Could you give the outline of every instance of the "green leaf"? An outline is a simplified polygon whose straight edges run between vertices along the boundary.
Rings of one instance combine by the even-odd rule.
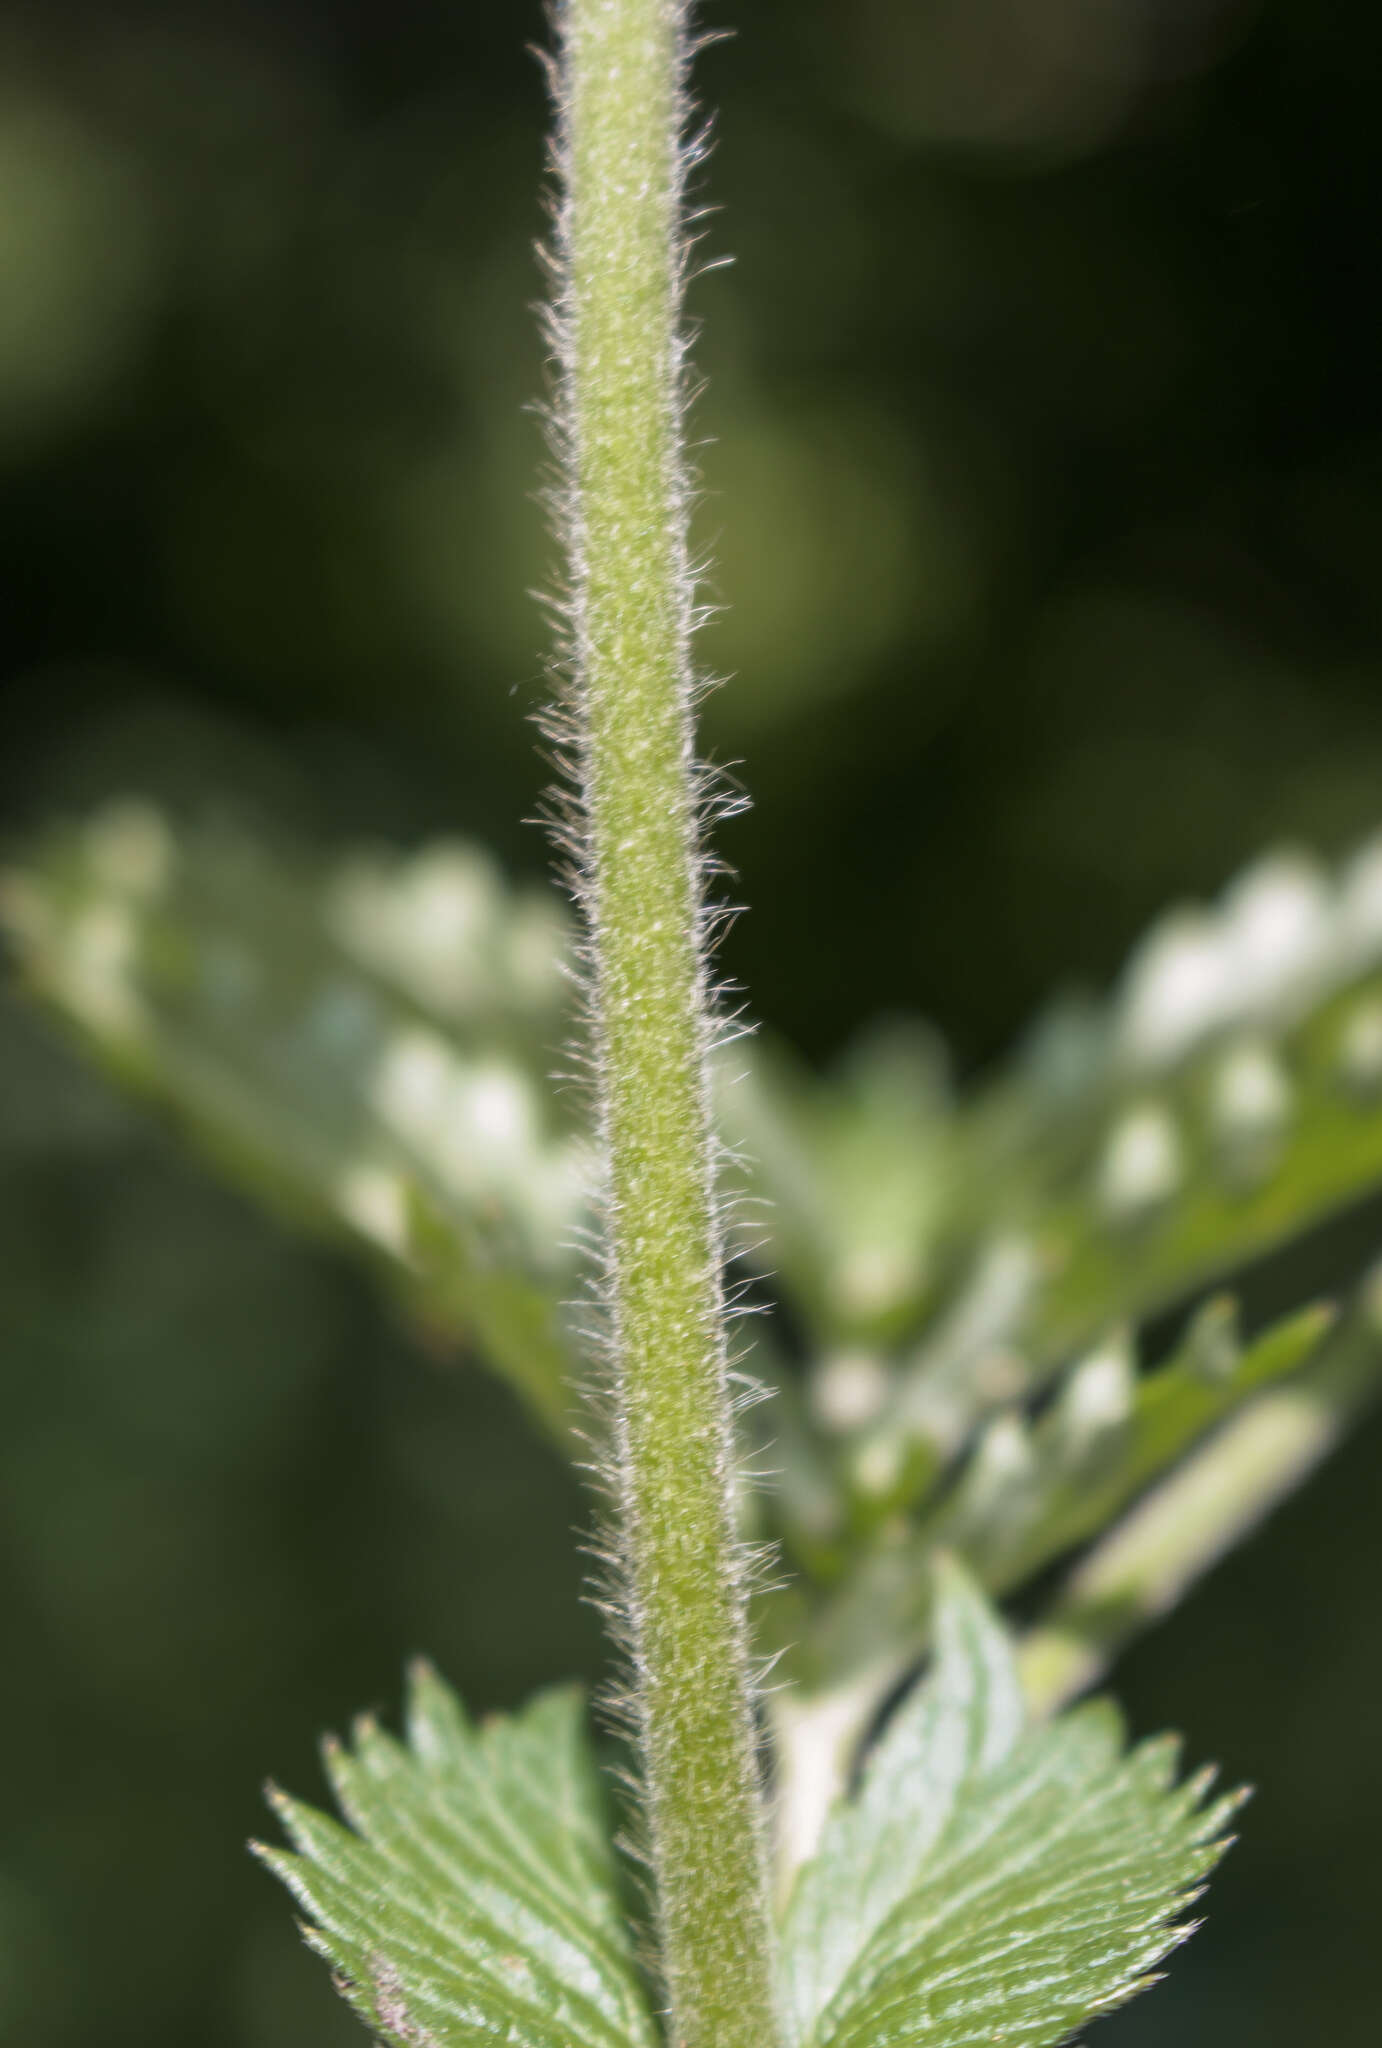
[[[943,1051],[934,1033],[917,1022],[895,1023],[865,1033],[826,1076],[804,1070],[783,1043],[765,1034],[725,1049],[717,1069],[717,1110],[725,1136],[745,1163],[749,1201],[738,1250],[760,1270],[777,1278],[819,1344],[889,1341],[916,1327],[944,1276],[946,1226],[954,1201],[952,1147],[954,1116]]]
[[[220,1171],[296,1222],[353,1242],[432,1338],[474,1343],[484,1360],[511,1382],[547,1430],[568,1446],[570,1349],[560,1304],[572,1294],[571,1237],[586,1212],[591,1174],[588,1149],[547,1086],[548,1049],[561,1030],[561,920],[545,892],[511,890],[479,850],[443,841],[410,858],[352,854],[332,865],[281,856],[222,827],[180,828],[151,805],[111,805],[77,826],[57,826],[0,879],[0,917],[28,983],[120,1082],[169,1112]]]
[[[943,1569],[949,1588],[937,1615],[937,1664],[934,1678],[894,1720],[878,1747],[857,1799],[836,1809],[826,1826],[819,1855],[801,1872],[790,1899],[783,1937],[783,2002],[796,2038],[806,2040],[855,1958],[894,1907],[915,1888],[967,1782],[1001,1762],[1021,1733],[1025,1716],[1022,1690],[1004,1632],[970,1583],[952,1567]]]
[[[1023,1054],[960,1103],[949,1138],[947,1243],[967,1247],[961,1273],[890,1391],[886,1421],[895,1434],[913,1436],[913,1489],[935,1478],[987,1411],[1038,1389],[1113,1322],[1139,1321],[1217,1282],[1354,1203],[1382,1180],[1382,835],[1330,872],[1299,853],[1271,853],[1251,865],[1209,910],[1171,912],[1147,933],[1106,1002],[1062,1007],[1042,1021]]]
[[[1191,1322],[1168,1363],[1136,1378],[1129,1358],[1126,1385],[1118,1383],[1119,1348],[1113,1344],[1079,1362],[1068,1375],[1059,1396],[1029,1430],[1016,1414],[995,1421],[925,1531],[925,1541],[960,1552],[992,1592],[1003,1594],[1111,1523],[1124,1508],[1219,1423],[1269,1386],[1288,1379],[1312,1356],[1337,1320],[1333,1306],[1319,1303],[1278,1319],[1244,1351],[1226,1357],[1221,1368],[1205,1368],[1204,1340],[1232,1301],[1222,1296]],[[1010,1446],[994,1454],[995,1438],[1011,1432]],[[1018,1443],[1026,1453],[1019,1478]]]
[[[872,2048],[881,2041],[918,2048],[971,2048],[997,2040],[1023,2048],[1052,2048],[1087,2020],[1132,1996],[1188,1930],[1183,1912],[1221,1852],[1234,1797],[1204,1809],[1205,1774],[1176,1786],[1176,1743],[1162,1739],[1125,1753],[1119,1716],[1107,1702],[1084,1708],[1051,1725],[1023,1730],[1022,1696],[1011,1649],[999,1624],[956,1566],[945,1567],[939,1592],[936,1667],[930,1679],[900,1710],[867,1766],[856,1799],[834,1810],[814,1860],[800,1873],[785,1916],[782,1958],[783,2004],[798,2048]]]
[[[1373,1267],[1346,1314],[1301,1370],[1267,1386],[1208,1437],[1081,1558],[1022,1645],[1021,1664],[1027,1696],[1049,1709],[1095,1684],[1128,1640],[1174,1607],[1190,1586],[1309,1476],[1377,1398],[1382,1377],[1382,1268]]]
[[[408,1746],[391,1739],[368,1719],[357,1724],[353,1748],[327,1744],[327,1768],[347,1826],[278,1793],[271,1796],[296,1854],[257,1845],[257,1852],[290,1888],[308,1915],[307,1939],[333,1966],[341,1992],[382,2039],[403,2048],[466,2048],[503,2038],[515,2048],[653,2048],[658,2037],[635,1965],[580,1694],[570,1689],[538,1695],[520,1714],[473,1727],[454,1694],[424,1665],[411,1674]]]
[[[1053,1358],[1109,1314],[1140,1316],[1279,1245],[1356,1198],[1382,1176],[1382,1097],[1374,1080],[1357,1070],[1351,1043],[1373,1018],[1382,1026],[1382,978],[1374,971],[1356,978],[1290,1026],[1247,1033],[1199,1047],[1166,1076],[1121,1092],[1092,1130],[1075,1164],[1043,1165],[1033,1195],[1035,1224],[1053,1276],[1024,1335],[1037,1359]],[[1167,1148],[1177,1178],[1164,1195],[1121,1213],[1113,1198],[1121,1170],[1133,1181],[1139,1157],[1148,1165],[1157,1144]],[[1222,1103],[1261,1104],[1260,1129],[1244,1116],[1245,1134],[1236,1134]]]
[[[916,1521],[904,1525],[896,1515],[880,1526],[873,1543],[810,1616],[764,1614],[776,1648],[790,1635],[788,1667],[814,1687],[835,1684],[853,1670],[915,1657],[925,1648],[931,1609],[931,1561],[939,1551],[954,1552],[991,1594],[1006,1594],[1106,1527],[1222,1424],[1270,1386],[1290,1382],[1314,1356],[1335,1322],[1332,1308],[1320,1304],[1278,1319],[1243,1349],[1238,1347],[1228,1300],[1221,1297],[1191,1319],[1171,1357],[1154,1371],[1137,1375],[1132,1356],[1118,1340],[1074,1365],[1055,1399],[1034,1423],[1017,1407],[993,1418]],[[1370,1355],[1374,1381],[1380,1364],[1374,1343]],[[887,1444],[881,1425],[874,1440]]]

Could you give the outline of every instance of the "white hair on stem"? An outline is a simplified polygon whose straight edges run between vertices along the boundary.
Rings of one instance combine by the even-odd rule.
[[[706,130],[693,130],[686,82],[694,44],[683,0],[565,0],[555,9],[556,199],[545,329],[555,367],[548,504],[565,557],[565,578],[550,601],[557,623],[556,703],[541,724],[563,782],[550,819],[564,875],[583,917],[580,977],[587,1027],[585,1053],[602,1149],[601,1220],[584,1320],[596,1377],[592,1471],[609,1509],[592,1547],[603,1613],[623,1653],[627,1682],[609,1703],[637,1741],[643,1853],[651,1870],[663,1981],[678,2048],[764,2048],[776,2038],[765,1825],[747,1623],[749,1584],[766,1567],[736,1535],[733,1413],[747,1392],[727,1340],[725,1156],[712,1131],[710,1055],[745,1028],[713,981],[708,961],[728,912],[710,893],[723,868],[705,848],[707,830],[742,807],[742,793],[695,756],[694,709],[706,685],[692,665],[697,573],[687,537],[694,484],[687,466],[685,420],[692,393],[683,302],[699,218],[687,206],[687,178],[706,152]]]

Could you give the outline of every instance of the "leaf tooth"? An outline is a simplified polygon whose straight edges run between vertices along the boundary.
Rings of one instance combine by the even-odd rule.
[[[458,1695],[445,1682],[428,1659],[417,1657],[408,1665],[406,1721],[411,1748],[427,1769],[434,1773],[454,1769],[461,1760],[472,1757],[477,1739]]]
[[[1219,1838],[1227,1848],[1237,1837],[1232,1835],[1224,1836],[1220,1833],[1235,1816],[1242,1810],[1255,1794],[1255,1788],[1246,1784],[1225,1794],[1196,1819],[1195,1836],[1196,1841]]]
[[[356,1838],[350,1831],[317,1809],[274,1788],[270,1796],[270,1804],[293,1845],[303,1857],[329,1867],[356,1845]]]
[[[356,1718],[352,1725],[352,1742],[357,1763],[369,1776],[381,1782],[396,1778],[406,1781],[417,1774],[417,1760],[408,1749],[382,1727],[375,1716],[366,1714]]]
[[[1220,1291],[1204,1302],[1191,1317],[1183,1334],[1182,1345],[1188,1370],[1201,1382],[1213,1388],[1223,1387],[1231,1381],[1243,1359],[1241,1303],[1236,1295],[1228,1291]]]
[[[356,1788],[359,1783],[362,1768],[357,1759],[337,1736],[327,1735],[321,1745],[323,1765],[336,1802],[342,1813],[359,1835],[370,1837],[369,1803],[357,1796]]]
[[[1128,1760],[1130,1766],[1159,1791],[1166,1792],[1174,1785],[1179,1772],[1183,1748],[1182,1738],[1175,1732],[1170,1731],[1145,1740],[1137,1746]]]
[[[251,1844],[252,1850],[263,1865],[284,1884],[298,1903],[307,1913],[315,1915],[317,1910],[314,1888],[311,1878],[312,1867],[305,1858],[275,1849],[271,1845]]]
[[[1217,1764],[1209,1763],[1197,1768],[1185,1781],[1185,1789],[1195,1805],[1200,1805],[1218,1779],[1220,1768]]]
[[[1164,1981],[1165,1972],[1153,1969],[1133,1977],[1092,2001],[1088,2008],[1088,2017],[1105,2016],[1127,2004],[1135,1997]]]

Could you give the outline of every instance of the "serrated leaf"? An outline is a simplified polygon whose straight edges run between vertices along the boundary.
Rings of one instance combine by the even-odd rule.
[[[951,1240],[968,1245],[965,1270],[893,1391],[893,1420],[914,1422],[946,1461],[985,1413],[1025,1387],[987,1384],[986,1355],[1001,1347],[1031,1393],[1113,1321],[1139,1321],[1232,1274],[1357,1201],[1382,1180],[1382,835],[1331,873],[1298,853],[1269,854],[1249,867],[1210,911],[1173,911],[1147,934],[1107,1002],[1063,1007],[1041,1023],[1023,1054],[961,1102],[950,1137]],[[997,1322],[985,1312],[990,1270],[1016,1247],[1026,1254],[1027,1284],[1000,1303]]]
[[[122,804],[48,833],[23,865],[0,876],[0,922],[15,947],[27,982],[121,1083],[169,1112],[222,1173],[298,1223],[352,1239],[432,1337],[475,1342],[482,1358],[511,1382],[547,1430],[568,1446],[570,1350],[559,1305],[571,1292],[570,1238],[588,1204],[590,1165],[584,1140],[562,1118],[546,1079],[547,1049],[559,1028],[561,918],[541,892],[510,890],[486,856],[460,842],[442,842],[409,859],[354,855],[332,865],[279,857],[223,828],[179,829],[152,806]]]
[[[949,1586],[937,1614],[937,1665],[934,1677],[895,1718],[878,1747],[857,1799],[836,1809],[824,1830],[819,1854],[800,1874],[790,1900],[783,1933],[783,2004],[795,2037],[805,2041],[857,1955],[890,1912],[915,1886],[968,1781],[994,1767],[1013,1747],[1026,1719],[1021,1686],[1005,1634],[969,1581],[952,1568],[941,1567]]]
[[[968,1138],[982,1179],[999,1186],[1009,1219],[1035,1233],[1050,1277],[1033,1299],[1021,1339],[1038,1366],[1066,1353],[1112,1317],[1140,1317],[1302,1232],[1378,1183],[1382,1165],[1382,838],[1373,838],[1335,872],[1290,851],[1254,861],[1211,909],[1171,911],[1139,944],[1107,1005],[1084,1015],[1082,1052],[1057,1062],[1066,1076],[1055,1086],[1049,1044],[968,1105]]]
[[[1030,1474],[1025,1485],[1010,1484],[1011,1509],[998,1500],[967,1502],[976,1474],[973,1460],[927,1526],[925,1540],[960,1552],[992,1592],[1003,1594],[1114,1521],[1124,1508],[1216,1426],[1268,1386],[1287,1379],[1314,1354],[1336,1320],[1333,1306],[1316,1304],[1276,1320],[1234,1362],[1232,1370],[1215,1379],[1206,1374],[1197,1355],[1197,1321],[1193,1319],[1169,1361],[1129,1383],[1127,1413],[1112,1423],[1105,1443],[1097,1435],[1085,1456],[1060,1402],[1052,1405],[1029,1432]],[[1083,1367],[1077,1365],[1069,1380],[1076,1381]]]
[[[366,1720],[357,1725],[352,1747],[329,1743],[326,1764],[347,1826],[280,1794],[273,1801],[296,1853],[260,1848],[259,1855],[288,1885],[308,1915],[308,1940],[332,1963],[345,1996],[382,2039],[403,2048],[469,2048],[501,2038],[517,2048],[653,2048],[658,2038],[638,1975],[618,1890],[616,1868],[579,1694],[571,1690],[541,1694],[519,1714],[473,1727],[455,1696],[429,1668],[412,1674],[406,1747]]]
[[[1023,2048],[1053,2048],[1089,2018],[1131,1997],[1185,1932],[1184,1910],[1224,1847],[1223,1829],[1235,1801],[1204,1808],[1205,1778],[1175,1785],[1176,1746],[1163,1739],[1124,1753],[1119,1717],[1105,1702],[1081,1709],[1052,1725],[1021,1731],[1019,1686],[1010,1645],[978,1593],[951,1566],[939,1591],[936,1671],[898,1715],[864,1772],[857,1798],[831,1816],[816,1857],[800,1874],[785,1916],[782,1959],[783,2002],[795,2048],[972,2048],[997,2040]]]
[[[954,1552],[991,1594],[1006,1595],[1067,1551],[1097,1534],[1224,1421],[1269,1386],[1290,1382],[1316,1352],[1335,1319],[1329,1306],[1316,1305],[1278,1319],[1231,1359],[1207,1366],[1201,1355],[1206,1318],[1192,1318],[1170,1358],[1152,1372],[1133,1376],[1129,1358],[1124,1411],[1112,1416],[1106,1391],[1083,1422],[1059,1399],[1032,1425],[1020,1409],[999,1415],[937,1493],[932,1504],[904,1533],[893,1516],[839,1587],[807,1616],[782,1617],[793,1635],[788,1664],[813,1687],[838,1683],[852,1670],[918,1656],[925,1647],[931,1607],[930,1565],[937,1551]],[[1093,1361],[1082,1361],[1070,1376],[1075,1383]],[[777,1629],[777,1617],[767,1613],[764,1626]]]
[[[1331,1453],[1382,1389],[1382,1269],[1374,1267],[1347,1314],[1301,1370],[1261,1391],[1207,1438],[1081,1558],[1022,1646],[1021,1665],[1027,1694],[1051,1707],[1093,1685],[1129,1639],[1170,1611],[1193,1583],[1254,1528]]]

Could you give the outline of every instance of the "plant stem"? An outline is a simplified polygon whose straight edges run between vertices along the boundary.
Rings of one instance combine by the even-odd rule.
[[[594,1045],[608,1177],[608,1244],[621,1557],[662,1953],[675,2042],[682,2048],[763,2048],[775,2038],[765,1836],[750,1687],[743,1564],[732,1525],[732,1423],[725,1346],[721,1234],[709,1113],[706,923],[693,740],[688,495],[682,448],[686,10],[676,0],[567,0],[560,10],[560,288],[554,324],[563,376],[559,428],[567,465],[573,742],[583,803],[573,831],[579,888],[588,919]]]

